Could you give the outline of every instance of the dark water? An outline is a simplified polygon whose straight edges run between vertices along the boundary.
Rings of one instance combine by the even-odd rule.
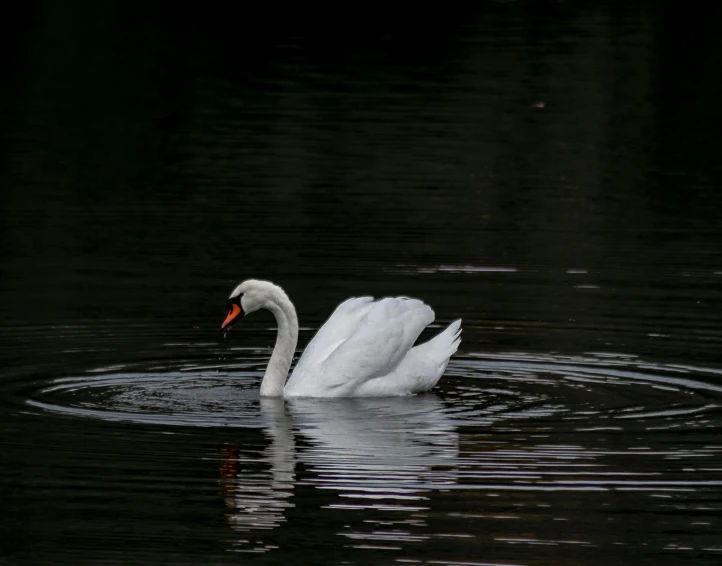
[[[220,4],[129,7],[112,3],[30,3],[2,25],[0,148],[0,564],[111,563],[516,564],[719,564],[722,559],[722,192],[722,75],[718,72],[722,43],[705,13],[648,5],[491,2],[468,11],[414,14],[283,11],[277,6],[228,12]],[[402,399],[260,401],[257,390],[275,335],[267,313],[247,317],[224,342],[218,329],[228,293],[242,278],[268,278],[282,285],[297,305],[303,346],[337,303],[350,295],[412,295],[431,303],[441,324],[464,317],[463,345],[434,394]]]

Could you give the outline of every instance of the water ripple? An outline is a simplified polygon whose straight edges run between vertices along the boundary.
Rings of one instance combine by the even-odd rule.
[[[65,418],[128,422],[170,429],[186,426],[199,431],[213,428],[224,437],[262,433],[266,442],[246,444],[228,439],[215,457],[229,528],[236,533],[231,550],[258,553],[277,549],[277,541],[264,535],[285,524],[303,489],[312,489],[319,511],[331,517],[364,512],[365,520],[336,530],[348,547],[389,551],[428,540],[440,544],[493,531],[498,543],[513,545],[600,545],[600,539],[551,536],[547,539],[523,537],[512,525],[523,518],[540,518],[552,497],[586,498],[593,509],[586,516],[602,514],[609,492],[622,503],[664,514],[680,512],[691,521],[722,510],[710,494],[719,493],[722,449],[718,439],[722,393],[718,368],[654,364],[625,354],[591,353],[581,356],[517,353],[467,355],[454,358],[435,393],[403,398],[359,399],[261,399],[257,389],[270,353],[266,350],[243,350],[231,366],[196,358],[173,362],[153,361],[132,365],[95,368],[80,375],[47,380],[6,382],[2,396],[10,411],[37,416],[61,415]],[[573,521],[575,515],[557,510],[544,521]],[[694,431],[694,443],[679,442],[681,432]],[[710,501],[703,510],[696,501]]]
[[[719,425],[713,416],[722,406],[722,386],[710,380],[722,377],[722,371],[714,368],[651,364],[626,355],[595,354],[572,356],[508,353],[472,355],[453,359],[437,391],[444,401],[421,409],[422,395],[415,401],[424,415],[433,414],[443,418],[445,427],[519,426],[529,420],[535,425],[586,432],[607,432],[667,428],[713,428]],[[21,391],[11,391],[8,396],[24,403],[26,408],[115,421],[121,420],[168,425],[267,427],[259,408],[258,385],[269,353],[257,350],[244,352],[242,361],[224,365],[189,362],[174,366],[164,363],[96,368],[81,375],[22,385]],[[378,407],[365,407],[369,411],[381,411]],[[315,409],[330,406],[327,401]],[[310,410],[308,403],[300,413]],[[355,403],[373,403],[367,399]]]

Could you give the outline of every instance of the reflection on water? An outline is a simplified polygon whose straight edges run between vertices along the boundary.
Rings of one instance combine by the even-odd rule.
[[[593,520],[575,516],[573,509],[549,511],[549,498],[556,499],[566,493],[587,501],[591,515],[602,513],[609,497],[641,506],[651,513],[686,509],[679,528],[711,528],[717,521],[700,520],[714,507],[693,504],[696,497],[722,489],[722,482],[715,472],[722,448],[712,441],[719,424],[716,414],[722,400],[722,389],[698,378],[716,369],[650,365],[624,355],[605,354],[598,357],[558,357],[519,354],[458,361],[451,364],[443,399],[433,394],[407,398],[319,400],[312,399],[262,400],[260,406],[268,444],[259,455],[264,471],[254,471],[253,456],[230,444],[223,448],[222,478],[238,549],[259,551],[278,548],[257,531],[279,527],[288,520],[284,512],[294,505],[294,492],[307,486],[335,495],[318,499],[318,513],[370,513],[362,523],[346,524],[334,530],[350,549],[400,551],[410,543],[489,537],[504,545],[552,545],[603,548],[605,534],[565,527],[564,522]],[[520,536],[513,524],[531,514],[541,520],[559,523],[545,538]],[[709,430],[709,444],[679,447],[668,441],[679,430]],[[615,533],[616,540],[627,549],[645,545],[633,528],[628,535]],[[445,508],[446,519],[440,519],[433,509]],[[473,509],[462,503],[468,497],[477,502]],[[299,462],[304,473],[295,474]]]
[[[404,520],[394,522],[424,526],[421,513],[428,510],[429,493],[454,482],[454,466],[458,451],[458,436],[444,415],[442,402],[432,395],[408,398],[327,400],[295,399],[287,407],[282,399],[261,399],[260,408],[268,427],[263,429],[270,443],[259,456],[246,455],[235,443],[225,443],[222,453],[221,481],[232,528],[240,534],[234,544],[240,550],[264,551],[277,547],[253,536],[257,531],[275,528],[286,520],[284,510],[294,505],[292,498],[295,483],[295,461],[300,460],[312,474],[314,488],[335,490],[342,499],[328,505],[329,509],[370,509],[392,512]],[[294,430],[311,443],[298,449],[294,442]],[[366,538],[361,532],[343,532],[344,536],[356,539]],[[264,469],[257,472],[259,457]],[[406,513],[414,514],[414,519],[405,518]]]
[[[259,399],[258,388],[268,356],[268,350],[245,350],[230,365],[204,365],[192,358],[178,365],[151,361],[146,366],[97,368],[75,377],[7,382],[2,392],[9,412],[34,419],[63,418],[72,426],[151,427],[143,438],[163,437],[165,449],[159,451],[156,444],[132,446],[130,459],[151,463],[190,442],[189,456],[200,479],[214,467],[214,488],[205,503],[210,514],[222,513],[226,531],[216,539],[224,550],[285,557],[291,548],[339,548],[366,553],[394,552],[400,559],[417,557],[420,544],[431,544],[437,556],[480,545],[487,548],[555,546],[574,556],[586,548],[602,549],[607,554],[645,551],[646,526],[664,518],[663,528],[679,533],[666,543],[682,553],[687,547],[719,554],[709,535],[719,526],[722,448],[718,441],[722,387],[715,380],[722,370],[712,367],[653,363],[632,355],[608,352],[580,355],[470,353],[453,358],[435,393],[403,398],[361,399]],[[184,488],[184,498],[196,494],[195,479]],[[647,520],[631,521],[640,512]]]
[[[35,391],[6,391],[6,398],[30,397],[15,409],[44,415],[56,413],[93,420],[145,424],[165,430],[222,430],[223,441],[206,461],[217,461],[225,523],[234,534],[223,538],[234,552],[282,552],[288,534],[310,521],[331,525],[320,544],[329,545],[329,533],[341,538],[346,549],[408,553],[410,545],[429,541],[446,548],[454,539],[517,546],[553,545],[609,549],[607,536],[630,551],[645,546],[637,528],[595,531],[592,525],[633,509],[666,516],[667,527],[678,529],[680,548],[715,528],[719,521],[709,515],[721,510],[716,494],[722,491],[719,475],[722,448],[716,438],[722,401],[722,387],[713,380],[722,370],[688,365],[651,363],[628,354],[603,353],[571,356],[521,353],[465,355],[453,359],[437,393],[403,398],[361,399],[259,399],[257,389],[269,353],[246,351],[232,370],[203,366],[192,360],[174,370],[154,363],[155,372],[112,368],[36,384]],[[678,437],[694,433],[695,443],[679,443]],[[539,523],[555,525],[542,537]],[[538,533],[535,538],[520,535],[530,527]],[[261,430],[262,441],[252,440],[251,431]],[[585,512],[579,516],[577,504],[584,504]],[[706,552],[718,552],[706,542]]]
[[[245,453],[235,442],[226,442],[222,450],[221,484],[228,512],[228,521],[234,531],[239,532],[239,538],[232,540],[234,550],[261,552],[276,548],[274,544],[267,544],[254,537],[254,531],[273,529],[285,521],[284,510],[294,505],[292,499],[295,480],[295,452],[290,417],[286,414],[282,400],[261,399],[262,413],[269,421],[264,431],[269,443],[261,454]],[[259,462],[265,467],[258,471]]]
[[[424,492],[453,482],[453,474],[445,478],[441,466],[452,466],[458,454],[458,436],[452,423],[445,413],[445,406],[433,393],[419,396],[385,399],[347,399],[326,403],[312,399],[291,400],[290,406],[303,434],[311,441],[311,447],[304,453],[304,459],[317,475],[317,486],[342,492],[341,496],[352,499],[419,501],[425,499]]]
[[[296,399],[290,403],[300,431],[311,443],[301,454],[312,477],[305,481],[318,489],[334,491],[339,496],[322,507],[332,512],[344,511],[357,513],[367,511],[375,513],[361,526],[346,526],[337,533],[349,540],[348,545],[354,548],[385,550],[401,550],[399,543],[427,540],[426,530],[432,492],[455,484],[459,440],[457,432],[445,413],[443,402],[431,393],[415,397],[388,399],[346,399],[323,404],[322,400]]]

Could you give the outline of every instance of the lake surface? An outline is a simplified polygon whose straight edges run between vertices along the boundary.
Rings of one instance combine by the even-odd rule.
[[[27,4],[17,18],[3,23],[0,145],[0,564],[231,563],[516,565],[719,564],[722,560],[722,137],[722,41],[704,19],[651,5],[575,7],[562,3],[491,2],[456,14],[275,14],[270,7],[229,13],[212,2],[201,9],[184,2],[172,11],[151,4],[138,11],[113,2],[72,10],[60,4]],[[434,392],[409,398],[284,401],[259,398],[258,389],[276,332],[270,313],[256,313],[237,324],[225,341],[219,329],[228,295],[238,282],[254,276],[282,284],[299,311],[302,348],[338,303],[353,295],[409,295],[433,306],[437,322],[422,338],[463,317],[463,343]]]

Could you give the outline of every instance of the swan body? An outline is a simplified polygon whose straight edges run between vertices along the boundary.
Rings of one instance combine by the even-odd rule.
[[[426,343],[414,346],[416,339],[434,319],[434,311],[420,300],[404,297],[386,298],[376,301],[371,297],[350,298],[339,305],[307,346],[290,377],[286,380],[297,344],[298,324],[295,308],[282,288],[268,281],[248,280],[237,286],[228,299],[229,313],[221,328],[224,332],[245,315],[260,309],[267,309],[275,316],[278,327],[276,343],[260,388],[261,395],[267,397],[372,397],[410,395],[429,390],[437,383],[460,342],[461,320],[454,321],[443,331]]]

